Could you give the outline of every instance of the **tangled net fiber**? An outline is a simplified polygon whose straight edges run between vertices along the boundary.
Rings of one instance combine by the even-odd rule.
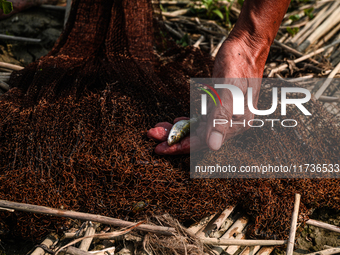
[[[223,210],[228,205],[240,204],[255,220],[250,235],[254,237],[277,238],[287,237],[294,200],[294,192],[302,195],[301,214],[308,215],[309,209],[324,206],[339,209],[339,181],[335,179],[190,179],[189,167],[190,163],[189,156],[160,156],[153,153],[156,143],[146,137],[146,131],[162,120],[172,122],[177,116],[189,116],[189,77],[210,77],[213,61],[195,48],[179,48],[160,32],[160,24],[153,15],[152,1],[145,0],[131,1],[75,0],[65,29],[50,53],[23,69],[12,74],[10,81],[12,89],[0,98],[0,199],[99,214],[129,220],[137,220],[148,215],[168,213],[183,223],[189,220],[198,220],[207,215]],[[289,130],[264,128],[249,131],[227,142],[219,153],[233,164],[261,164],[265,158],[267,163],[277,164],[281,160],[284,164],[312,162],[323,163],[339,163],[339,132],[323,110],[316,102],[310,101],[307,105],[313,116],[308,124],[299,126],[300,139],[296,139],[296,132]],[[0,212],[0,227],[4,233],[38,238],[64,223],[63,219],[17,212],[13,213]],[[140,201],[146,201],[146,207],[139,211],[133,210],[134,204]],[[260,98],[260,105],[270,104],[264,89]],[[161,58],[156,52],[162,52]]]

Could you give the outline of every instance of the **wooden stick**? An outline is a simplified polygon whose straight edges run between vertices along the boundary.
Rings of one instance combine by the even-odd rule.
[[[24,42],[33,43],[40,43],[41,41],[41,39],[29,38],[25,37],[15,36],[0,34],[0,39],[9,40]]]
[[[8,84],[2,81],[0,81],[0,88],[6,91],[8,91],[10,87],[9,86]]]
[[[322,38],[316,46],[316,48],[318,48],[322,46],[324,44],[336,34],[340,29],[340,24],[338,24],[333,30]]]
[[[306,25],[308,22],[309,21],[305,21],[301,22],[299,24],[291,25],[284,25],[279,27],[279,29],[295,28],[299,28]]]
[[[300,57],[304,55],[300,52],[286,45],[275,39],[274,38],[274,43],[280,46],[280,47],[293,54],[296,56]]]
[[[327,245],[324,245],[323,248],[326,249],[331,249],[335,248],[335,247]],[[336,247],[339,248],[340,248],[340,247]]]
[[[92,251],[88,252],[93,255],[93,254],[98,255],[103,255],[114,254],[115,250],[115,247],[108,247],[110,248],[106,248],[102,250]]]
[[[327,49],[329,49],[328,48],[340,43],[340,40],[338,40],[324,47],[312,52],[297,59],[293,60],[293,64],[294,62],[295,64],[303,61],[318,54],[319,54]],[[268,76],[269,77],[273,77],[275,73],[285,70],[288,66],[288,64],[284,64],[272,70]]]
[[[59,247],[57,251],[55,251],[54,255],[60,254],[59,253],[59,252],[85,239],[90,238],[96,238],[103,237],[111,238],[121,236],[123,236],[133,230],[137,228],[136,227],[140,226],[142,222],[141,222],[134,224],[132,227],[126,228],[123,230],[114,232],[98,234],[93,235],[89,236],[85,236],[72,241],[65,245],[61,247]]]
[[[121,227],[130,227],[136,224],[135,223],[114,218],[86,213],[70,211],[66,210],[56,209],[48,207],[14,202],[4,200],[0,200],[0,207],[3,207],[32,213],[43,214],[47,214],[60,217],[66,217],[76,219],[85,220],[83,221],[89,220],[94,222]],[[141,224],[135,228],[146,232],[150,232],[158,234],[170,236],[174,235],[175,228],[156,226],[145,224]]]
[[[164,23],[166,28],[170,31],[169,32],[176,36],[176,37],[180,39],[184,36],[182,34],[174,29],[169,25],[165,23]]]
[[[312,253],[305,254],[308,255],[330,255],[340,253],[340,248],[338,247],[336,248],[328,249]]]
[[[304,51],[307,47],[315,42],[325,34],[331,29],[339,22],[340,22],[340,10],[339,8],[331,14],[321,25],[317,27],[317,28],[298,48],[299,51]]]
[[[310,23],[305,26],[303,30],[304,30],[302,35],[297,34],[296,44],[299,45],[309,36],[310,36],[321,23],[338,7],[338,3],[333,3],[333,5],[327,5],[319,12],[318,16],[313,19]],[[292,42],[294,42],[293,39]]]
[[[223,223],[224,223],[227,218],[231,213],[235,207],[229,206],[219,215],[217,219],[216,218],[217,216],[212,219],[206,226],[204,229],[202,229],[196,233],[196,236],[204,238],[206,236],[210,236],[213,230],[219,229],[222,224]],[[215,221],[212,221],[213,220]]]
[[[239,239],[219,238],[201,238],[202,243],[206,244],[217,245],[229,246],[230,245],[249,246],[258,246],[256,245],[263,246],[270,246],[283,245],[288,243],[288,241],[286,240],[253,240]]]
[[[227,231],[235,222],[239,216],[239,214],[235,214],[232,218],[227,217],[219,228],[214,231],[210,233],[209,237],[214,238],[221,238]]]
[[[274,247],[270,246],[272,247],[263,247],[259,250],[261,251],[258,251],[257,255],[270,255],[271,253],[274,249]]]
[[[205,228],[208,224],[215,216],[215,215],[216,214],[212,215],[206,217],[202,219],[198,222],[194,224],[187,229],[189,231],[193,234],[197,234],[198,233]]]
[[[298,57],[302,57],[303,55],[302,53],[288,46],[283,43],[280,42],[275,39],[274,38],[274,43],[278,45],[287,51],[293,54]],[[311,59],[310,60],[310,61],[316,64],[321,64],[318,61]]]
[[[330,224],[315,220],[311,219],[309,219],[306,223],[306,224],[322,228],[332,231],[339,233],[340,233],[340,227],[336,226]]]
[[[214,48],[214,37],[212,36],[210,36],[210,54],[213,52]]]
[[[211,55],[212,57],[216,57],[217,54],[224,41],[225,41],[227,37],[225,36],[223,36],[223,37],[215,48]]]
[[[298,214],[300,202],[301,195],[299,194],[295,194],[295,199],[294,208],[291,221],[291,226],[290,231],[287,248],[286,253],[287,255],[291,255],[293,254],[295,239],[296,230],[297,224]]]
[[[188,9],[179,9],[181,10],[177,10],[172,12],[162,12],[162,15],[166,17],[175,17],[184,15],[190,10]]]
[[[204,41],[205,37],[202,35],[195,43],[193,46],[193,47],[198,48],[199,48],[199,45]]]
[[[16,211],[14,209],[4,208],[0,207],[0,210],[11,212],[12,212]],[[0,84],[1,85],[1,82]],[[1,86],[0,87],[1,89]]]
[[[256,246],[248,246],[244,249],[243,250],[239,255],[255,255],[257,251],[262,247],[258,245]]]
[[[84,251],[78,248],[72,246],[68,246],[70,247],[67,247],[65,254],[66,252],[66,254],[75,255],[93,255],[90,252]]]
[[[54,235],[49,235],[41,244],[41,246],[46,246],[44,247],[49,248],[58,241],[58,238]],[[45,254],[45,250],[42,248],[41,247],[37,247],[31,254],[32,255],[43,255]]]
[[[329,7],[329,5],[328,5],[324,7],[313,20],[308,23],[307,24],[304,28],[297,33],[289,42],[299,44],[306,38],[307,38],[310,33],[312,33],[313,29],[310,29],[314,27],[315,27],[324,20],[327,16],[325,15],[324,14]],[[335,6],[335,4],[333,5]],[[337,7],[333,7],[335,8]]]
[[[223,234],[221,238],[230,239],[243,239],[245,238],[245,234],[244,231],[245,227],[248,223],[249,219],[247,216],[243,216],[236,220],[235,222],[228,230],[225,234]],[[239,245],[231,247],[230,247],[225,251],[228,252],[230,254],[232,254],[237,251]],[[225,245],[218,246],[223,249],[223,250],[227,248],[226,245]],[[235,236],[236,234],[236,238]]]
[[[3,62],[0,62],[0,67],[1,67],[13,70],[21,70],[25,68],[21,66],[20,66],[7,63]]]
[[[83,250],[84,251],[88,251],[92,242],[93,238],[94,237],[84,239],[80,244],[79,249]],[[91,236],[95,234],[96,230],[96,224],[92,224],[91,220],[90,222],[89,220],[87,229],[84,235],[85,236]]]
[[[235,254],[240,247],[242,245],[232,245],[228,246],[225,250],[226,253],[231,255]],[[245,231],[242,231],[242,232],[238,234],[235,238],[236,239],[241,239],[239,240],[245,239]]]
[[[68,233],[64,233],[63,238],[66,239],[72,239],[77,237],[81,237],[85,234],[83,233],[77,234],[77,232],[66,232]]]
[[[235,234],[237,234],[241,233],[243,229],[244,229],[247,224],[249,220],[250,219],[246,216],[242,216],[244,217],[239,218],[229,229],[222,237],[223,238],[233,238]]]
[[[340,63],[338,63],[338,64],[334,69],[329,75],[325,82],[323,84],[315,94],[315,98],[318,99],[319,99],[319,98],[331,83],[334,80],[332,79],[340,70]]]
[[[320,96],[318,100],[322,102],[326,102],[330,103],[335,102],[340,102],[340,98],[336,96]]]
[[[214,228],[215,229],[219,229],[221,226],[229,216],[231,214],[235,207],[231,206],[228,206],[215,221],[213,224]]]
[[[312,74],[310,75],[305,76],[296,78],[290,78],[284,79],[285,81],[290,82],[298,82],[313,78],[314,75]]]

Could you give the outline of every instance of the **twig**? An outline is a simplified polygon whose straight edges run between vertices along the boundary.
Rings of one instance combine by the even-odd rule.
[[[308,255],[330,255],[340,253],[340,248],[338,247],[336,248],[328,249],[312,253],[305,254]]]
[[[61,247],[56,251],[54,255],[56,255],[61,251],[66,248],[83,240],[89,238],[101,237],[105,237],[109,238],[121,236],[126,234],[140,226],[142,222],[138,222],[140,223],[137,223],[127,229],[119,231],[107,233],[91,235],[92,236],[85,236],[75,240]]]
[[[66,210],[56,209],[48,207],[14,202],[4,200],[0,200],[0,206],[3,207],[32,213],[43,214],[47,214],[60,217],[66,217],[76,219],[93,221],[94,222],[98,222],[103,224],[112,225],[120,227],[129,227],[135,225],[135,223],[114,218],[98,215],[86,213],[70,211]],[[158,234],[170,236],[174,235],[175,228],[147,225],[149,224],[142,224],[135,228],[142,231],[150,232]]]
[[[222,245],[226,246],[231,245],[252,246],[258,246],[256,245],[265,246],[270,246],[283,245],[288,243],[287,240],[253,240],[239,239],[219,238],[201,238],[202,243],[206,244],[217,245]]]
[[[248,246],[239,254],[242,255],[252,255],[256,254],[256,252],[262,247],[260,246]]]
[[[306,224],[322,228],[332,231],[339,233],[340,233],[340,227],[335,226],[330,224],[315,220],[311,219],[309,219],[306,223]]]
[[[280,26],[279,29],[295,28],[299,28],[306,25],[308,22],[309,21],[302,21],[304,22],[300,22],[299,24],[292,25],[288,25]]]
[[[210,55],[213,51],[214,47],[214,37],[212,36],[210,36]]]
[[[204,41],[205,37],[203,35],[194,43],[193,47],[198,48],[199,48],[199,45]]]
[[[223,37],[215,48],[211,55],[212,57],[216,57],[217,54],[224,41],[226,40],[226,36],[223,36]]]
[[[340,102],[340,98],[336,96],[335,97],[333,96],[320,96],[318,100],[322,102],[326,102],[330,103],[335,102]]]
[[[305,76],[296,78],[292,78],[282,79],[287,82],[291,82],[293,83],[302,81],[313,78],[313,75],[309,75]]]
[[[93,236],[91,239],[90,237],[85,239],[80,243],[79,249],[86,251],[88,251],[90,246],[93,239]],[[97,226],[90,221],[89,220],[87,229],[84,235],[85,237],[94,235],[96,230],[96,228]]]
[[[302,57],[303,55],[302,53],[288,46],[283,43],[280,42],[275,39],[274,42],[274,43],[278,45],[287,51],[293,54],[298,57]],[[313,59],[310,59],[310,61],[316,64],[320,64],[319,62]]]
[[[91,255],[91,253],[86,251],[84,251],[78,248],[71,246],[69,246],[66,250],[65,254],[76,255]]]
[[[41,244],[40,246],[42,246],[48,248],[48,249],[54,244],[58,241],[58,239],[57,237],[53,235],[49,235]],[[38,247],[30,254],[33,255],[43,255],[45,254],[45,250],[43,248],[39,247]]]
[[[102,250],[94,251],[90,251],[89,253],[93,255],[93,254],[98,255],[103,255],[114,254],[115,248],[116,247],[110,247]]]
[[[168,24],[164,23],[166,28],[168,29],[170,33],[171,33],[180,39],[184,36],[183,35],[174,29],[170,26]]]
[[[316,48],[318,48],[322,46],[324,44],[336,34],[340,29],[340,24],[338,24],[333,30],[322,38],[316,46]]]
[[[193,234],[195,234],[195,235],[201,232],[209,223],[215,216],[215,214],[208,216],[202,219],[198,222],[189,227],[187,230]]]
[[[235,254],[240,247],[242,245],[230,245],[232,246],[228,246],[225,251],[226,253],[231,255]],[[241,240],[245,239],[245,230],[242,231],[242,232],[237,235],[236,235],[235,239],[237,239]]]
[[[297,59],[293,60],[293,64],[294,62],[295,64],[303,61],[318,54],[319,54],[327,49],[329,49],[328,48],[340,43],[340,40],[338,40],[324,47],[312,52],[301,57]],[[272,70],[268,76],[269,77],[273,77],[275,73],[285,70],[288,66],[288,64],[284,64]]]
[[[257,255],[267,255],[271,254],[271,253],[274,249],[274,247],[270,246],[272,247],[263,247],[258,251]]]
[[[175,17],[184,15],[190,10],[188,9],[179,9],[181,10],[177,10],[172,12],[162,12],[162,15],[166,17]]]
[[[287,248],[286,253],[288,255],[292,255],[293,253],[295,240],[296,230],[298,215],[299,208],[301,195],[299,194],[295,194],[295,198],[293,214],[292,215],[290,231]]]
[[[320,23],[326,19],[330,12],[331,13],[337,6],[337,5],[335,2],[330,8],[329,6],[331,5],[326,5],[318,14],[315,18],[311,21],[290,40],[291,43],[295,43],[298,45],[304,41],[313,31],[312,27],[313,28],[317,27]]]
[[[215,217],[207,224],[205,228],[200,231],[196,233],[196,236],[204,238],[206,236],[210,236],[211,233],[215,230],[219,229],[224,222],[225,222],[228,217],[232,212],[234,209],[234,207],[232,206],[228,206],[212,223],[212,220],[217,217]]]
[[[25,68],[21,66],[20,66],[7,63],[3,62],[0,62],[0,67],[6,68],[12,70],[21,70]]]
[[[13,212],[16,210],[7,208],[0,207],[0,211],[3,210],[4,211]],[[1,82],[0,84],[1,85]],[[0,87],[1,89],[1,86]]]
[[[338,63],[338,64],[334,69],[329,75],[325,82],[323,84],[315,94],[315,98],[318,99],[319,99],[319,98],[327,88],[333,80],[332,78],[340,71],[340,63]]]
[[[244,239],[245,237],[244,229],[248,222],[249,218],[245,216],[243,217],[241,217],[235,221],[235,223],[230,227],[226,233],[221,236],[221,240],[222,238],[225,239]],[[220,246],[214,247],[214,250],[220,253],[228,247],[226,245],[222,245]],[[232,254],[239,248],[239,245],[238,245],[227,248],[230,249],[226,251],[227,253]],[[236,238],[235,236],[236,234]]]
[[[215,221],[212,225],[213,225],[214,229],[219,229],[221,226],[229,216],[232,212],[234,209],[234,207],[232,206],[228,206]]]
[[[6,40],[10,40],[23,42],[34,43],[40,43],[41,41],[41,39],[37,39],[24,37],[15,36],[7,35],[0,34],[0,39]]]
[[[8,91],[10,87],[9,86],[8,84],[2,81],[0,81],[0,88],[6,91]]]
[[[307,47],[315,42],[325,34],[335,25],[340,21],[340,10],[339,8],[331,14],[321,25],[317,27],[317,28],[298,48],[299,51],[304,51]]]

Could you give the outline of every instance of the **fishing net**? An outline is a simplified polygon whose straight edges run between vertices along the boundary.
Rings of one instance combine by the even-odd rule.
[[[301,215],[308,215],[310,208],[325,206],[340,209],[338,192],[339,182],[335,179],[190,179],[189,167],[190,161],[189,156],[159,156],[154,153],[156,142],[149,140],[146,135],[148,129],[162,121],[172,122],[177,116],[189,116],[189,77],[210,77],[213,61],[199,50],[189,47],[179,48],[161,32],[162,26],[154,15],[152,3],[147,0],[130,1],[74,0],[66,28],[51,52],[25,68],[12,74],[10,82],[12,89],[0,98],[0,199],[99,214],[129,220],[136,220],[152,214],[168,213],[183,223],[189,220],[199,220],[204,216],[224,209],[227,205],[240,204],[256,220],[251,235],[255,237],[282,238],[287,236],[294,199],[294,193],[299,192],[302,196]],[[295,162],[298,157],[302,161],[313,156],[315,161],[339,163],[339,133],[327,115],[317,103],[310,101],[310,106],[313,110],[313,122],[299,130],[302,141],[291,131],[253,130],[229,141],[220,153],[240,163],[250,161],[260,163],[265,156],[269,163],[285,156],[286,164]],[[17,212],[13,213],[0,212],[0,227],[16,235],[38,238],[65,223],[63,219]],[[143,200],[145,205],[141,210],[134,210],[134,204]],[[269,100],[264,89],[260,101],[261,105]],[[313,133],[313,140],[306,138],[307,131]],[[263,157],[256,157],[261,148]]]

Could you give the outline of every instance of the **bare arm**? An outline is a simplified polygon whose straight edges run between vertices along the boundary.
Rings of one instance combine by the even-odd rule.
[[[256,108],[260,89],[260,82],[250,82],[250,78],[262,78],[265,64],[272,43],[276,35],[283,18],[289,6],[290,0],[246,0],[243,6],[238,20],[226,41],[223,44],[216,57],[214,66],[213,77],[218,78],[240,78],[239,87],[245,95],[248,87],[253,87],[253,98],[254,106]],[[247,129],[240,125],[231,127],[224,125],[220,125],[212,126],[213,119],[226,119],[236,121],[240,118],[248,120],[253,118],[253,114],[247,110],[244,116],[232,116],[232,97],[228,91],[223,91],[219,93],[223,102],[223,106],[213,107],[208,114],[207,122],[200,124],[200,128],[192,135],[182,140],[180,144],[176,144],[169,147],[165,141],[172,125],[169,123],[160,123],[148,132],[148,137],[163,142],[156,147],[155,152],[159,154],[180,154],[189,153],[190,149],[202,149],[208,146],[211,150],[218,150],[221,146],[223,142],[240,133]]]

